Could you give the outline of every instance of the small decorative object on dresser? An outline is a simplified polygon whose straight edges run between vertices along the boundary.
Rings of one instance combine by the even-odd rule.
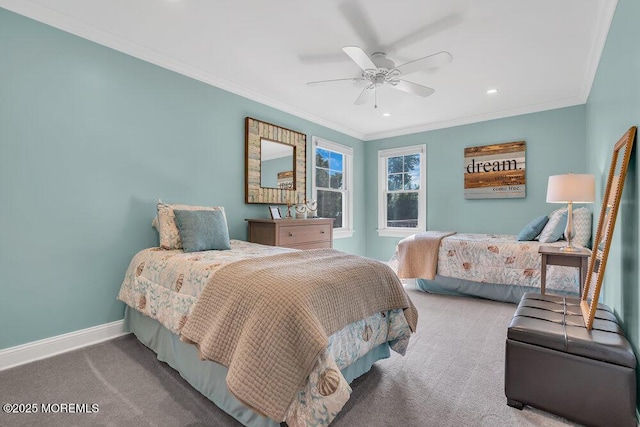
[[[295,209],[296,215],[294,216],[298,219],[306,219],[307,217],[307,208],[305,204],[297,204],[299,205],[295,205]]]
[[[279,220],[267,219],[247,219],[249,232],[248,239],[250,242],[273,246],[278,246],[299,249],[307,249],[332,248],[332,242],[333,218],[317,218],[315,219],[283,219]]]
[[[282,219],[281,214],[278,206],[269,206],[269,211],[272,219],[276,220],[277,219]]]
[[[310,201],[306,201],[306,205],[308,213],[307,216],[309,218],[317,218],[317,201],[315,200],[308,200]]]

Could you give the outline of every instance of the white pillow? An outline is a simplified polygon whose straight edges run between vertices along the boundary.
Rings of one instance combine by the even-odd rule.
[[[592,215],[589,209],[584,207],[573,210],[573,225],[575,232],[575,236],[573,240],[574,244],[586,247],[589,245],[591,239],[592,229]]]
[[[552,212],[549,216],[549,220],[543,229],[537,239],[542,243],[551,243],[556,241],[562,238],[564,230],[566,224],[567,208],[562,208]]]

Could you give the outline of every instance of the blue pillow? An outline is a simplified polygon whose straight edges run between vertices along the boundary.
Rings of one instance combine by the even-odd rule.
[[[194,252],[208,250],[226,250],[230,249],[230,243],[228,229],[225,217],[222,211],[216,210],[174,210],[175,218],[184,252]]]
[[[547,223],[549,219],[546,215],[543,215],[534,219],[523,228],[518,235],[517,238],[518,241],[530,241],[540,234],[542,230]]]

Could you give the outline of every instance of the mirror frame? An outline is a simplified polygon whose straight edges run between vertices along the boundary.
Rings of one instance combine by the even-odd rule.
[[[605,191],[603,195],[601,209],[595,236],[592,245],[593,249],[589,262],[589,266],[581,299],[580,306],[585,325],[588,330],[592,330],[608,257],[620,202],[636,132],[636,126],[629,129],[617,142],[614,147]],[[620,164],[619,174],[616,175],[618,163]]]
[[[298,132],[248,117],[245,117],[245,204],[284,204],[291,205],[304,202],[306,198],[306,135]],[[294,189],[269,188],[261,187],[261,139],[265,139],[292,146],[294,150],[294,163],[293,167],[294,177]]]

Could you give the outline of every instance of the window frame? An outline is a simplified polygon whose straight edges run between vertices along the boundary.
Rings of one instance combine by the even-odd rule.
[[[426,198],[426,144],[416,145],[382,150],[378,150],[378,227],[377,231],[379,236],[390,237],[406,237],[416,233],[426,230],[426,213],[427,209]],[[391,193],[387,189],[388,175],[387,158],[410,155],[420,155],[420,187],[417,191],[418,195],[418,222],[417,227],[387,227],[387,194]]]
[[[318,137],[312,135],[312,145],[311,160],[313,165],[312,169],[312,190],[311,192],[313,200],[317,200],[317,194],[318,188],[316,184],[316,173],[317,169],[316,162],[316,150],[319,148],[324,149],[338,153],[343,156],[343,188],[340,192],[342,193],[343,206],[342,227],[333,228],[333,238],[336,239],[352,237],[354,232],[353,225],[353,148]]]

